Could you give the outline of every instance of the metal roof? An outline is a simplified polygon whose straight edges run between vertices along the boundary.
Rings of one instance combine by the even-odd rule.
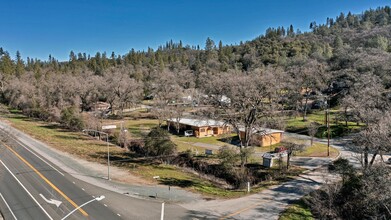
[[[265,128],[253,128],[253,129],[252,133],[255,134],[257,133],[262,134],[268,135],[269,134],[278,133],[282,133],[285,131],[275,129]],[[243,132],[245,131],[244,127],[241,127],[240,129],[239,127],[239,131]]]
[[[181,124],[185,124],[190,126],[201,127],[208,127],[206,126],[215,127],[219,127],[227,125],[223,122],[210,119],[197,119],[183,118],[178,122]],[[175,120],[169,119],[166,120],[172,122],[176,123],[177,121],[174,119]]]

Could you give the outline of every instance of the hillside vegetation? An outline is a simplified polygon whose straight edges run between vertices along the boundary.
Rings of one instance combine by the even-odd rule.
[[[361,166],[358,170],[343,159],[334,165],[334,171],[341,175],[342,183],[329,184],[312,194],[307,202],[315,216],[324,219],[390,219],[391,196],[390,169],[382,163],[376,164],[376,158],[391,153],[391,8],[387,6],[368,10],[359,15],[342,13],[335,18],[328,18],[324,24],[310,23],[311,32],[303,33],[292,26],[266,29],[266,33],[252,40],[235,45],[225,45],[207,37],[204,47],[184,45],[180,42],[170,41],[156,50],[150,48],[146,51],[130,50],[128,54],[121,55],[98,52],[94,55],[71,51],[69,55],[69,61],[60,62],[50,55],[46,61],[30,58],[23,60],[19,51],[13,59],[8,52],[0,47],[0,101],[11,108],[20,110],[25,116],[54,123],[57,129],[79,131],[86,128],[100,130],[104,120],[125,118],[127,113],[142,108],[147,109],[146,116],[165,129],[153,128],[154,133],[144,134],[149,131],[150,125],[125,125],[129,130],[115,133],[108,139],[115,140],[128,151],[122,151],[129,162],[141,157],[148,168],[159,174],[164,168],[169,175],[162,183],[184,187],[194,187],[214,195],[228,192],[222,185],[231,190],[243,189],[248,181],[261,189],[265,183],[272,181],[286,181],[289,176],[298,176],[302,170],[281,162],[276,169],[266,169],[259,164],[249,164],[253,149],[251,144],[254,131],[262,133],[266,127],[309,134],[320,137],[325,136],[326,127],[316,127],[323,121],[330,125],[330,115],[334,116],[331,127],[333,134],[348,134],[353,128],[359,133],[353,138],[352,151],[358,154]],[[231,126],[236,133],[233,144],[239,148],[228,146],[221,147],[216,156],[208,157],[193,155],[191,150],[178,155],[167,130],[177,134],[184,134],[179,124],[180,119],[188,115],[220,120]],[[162,162],[183,167],[214,180],[219,188],[212,190],[208,182],[198,179],[193,175],[175,179],[179,171]],[[296,143],[286,143],[288,156],[301,151],[304,146]],[[174,122],[164,128],[163,122],[168,119]],[[325,113],[309,114],[318,109],[325,110]],[[124,162],[117,164],[123,166],[136,165]],[[161,154],[162,146],[167,149]],[[155,173],[149,172],[148,179]],[[110,107],[100,109],[104,104]],[[159,164],[152,168],[151,163]],[[244,134],[239,135],[240,128]]]

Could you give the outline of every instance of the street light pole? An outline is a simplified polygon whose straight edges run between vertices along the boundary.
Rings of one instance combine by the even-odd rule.
[[[106,140],[107,144],[107,152],[108,166],[108,180],[110,180],[110,155],[109,144],[108,137],[108,133],[106,133],[106,138],[107,136]]]
[[[99,201],[104,199],[106,197],[103,195],[99,197],[97,197],[79,206],[73,210],[71,212],[61,219],[62,220],[66,219],[68,217],[76,211],[86,205],[94,201]]]

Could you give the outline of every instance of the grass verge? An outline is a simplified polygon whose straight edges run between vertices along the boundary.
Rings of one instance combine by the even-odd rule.
[[[313,220],[314,218],[309,207],[305,204],[305,203],[302,199],[297,201],[296,201],[292,204],[280,215],[279,220]]]

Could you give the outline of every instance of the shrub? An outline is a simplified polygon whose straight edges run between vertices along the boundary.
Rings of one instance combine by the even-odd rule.
[[[145,148],[144,146],[145,151],[148,156],[161,156],[174,154],[176,151],[176,146],[170,139],[169,134],[167,131],[158,127],[152,129],[145,139]]]
[[[61,113],[60,123],[65,126],[69,129],[74,131],[78,130],[82,130],[84,128],[84,124],[83,120],[80,115],[76,112],[75,108],[71,107],[69,107],[62,110]]]

